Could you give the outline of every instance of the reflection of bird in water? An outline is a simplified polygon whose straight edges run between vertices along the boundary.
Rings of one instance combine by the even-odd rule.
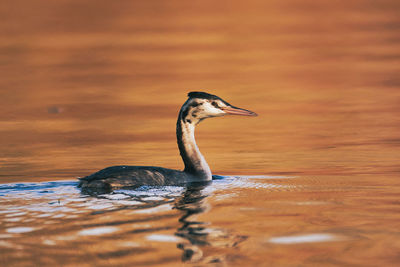
[[[219,229],[207,227],[208,223],[195,220],[193,217],[206,211],[209,209],[209,205],[205,202],[207,195],[203,193],[202,189],[206,187],[205,185],[199,185],[188,187],[182,197],[178,199],[175,204],[175,208],[184,212],[184,214],[179,221],[184,225],[177,229],[176,235],[187,240],[189,242],[183,242],[178,244],[178,248],[183,250],[182,259],[184,262],[209,263],[221,263],[225,262],[225,256],[221,251],[221,255],[204,255],[203,248],[207,247],[216,248],[231,248],[236,247],[241,242],[248,238],[244,236],[233,235],[224,229]]]
[[[181,171],[158,167],[146,166],[115,166],[106,168],[95,173],[80,179],[79,187],[88,191],[109,191],[116,188],[129,187],[137,187],[143,185],[176,185],[201,181],[210,181],[212,177],[211,171],[208,165],[196,144],[194,134],[195,126],[203,120],[207,118],[223,116],[228,114],[250,116],[256,116],[257,114],[248,110],[235,107],[231,105],[217,96],[202,92],[192,92],[188,94],[188,99],[183,105],[179,113],[176,130],[177,140],[180,153],[185,165],[185,169]]]

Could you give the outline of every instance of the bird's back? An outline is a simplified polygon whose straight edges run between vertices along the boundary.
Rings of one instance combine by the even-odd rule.
[[[144,166],[113,166],[101,170],[95,173],[80,179],[79,187],[89,191],[109,191],[120,188],[133,188],[145,185],[155,186],[158,185],[181,185],[191,181],[192,176],[190,174],[180,171],[160,167]]]

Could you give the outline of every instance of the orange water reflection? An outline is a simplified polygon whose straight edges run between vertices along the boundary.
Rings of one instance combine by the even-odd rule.
[[[398,203],[383,196],[399,193],[400,119],[400,73],[399,1],[300,1],[202,2],[118,1],[20,1],[7,2],[1,6],[0,43],[0,178],[3,183],[10,182],[73,179],[110,165],[153,165],[179,169],[183,166],[176,146],[175,123],[178,111],[188,91],[203,90],[220,96],[235,105],[253,110],[260,115],[256,118],[229,117],[205,121],[197,130],[197,142],[215,174],[254,174],[292,175],[324,187],[379,186],[379,194],[368,191],[334,192],[314,192],[315,198],[323,200],[349,198],[345,227],[360,224],[363,232],[382,224],[394,229]],[[318,224],[344,225],[328,216],[331,221],[324,221],[315,214],[328,212],[325,204],[319,208],[304,206],[303,215],[295,215],[297,210],[288,204],[290,211],[285,220],[273,213],[249,211],[234,225],[238,235],[250,236],[269,230],[278,236],[297,231],[313,232]],[[246,257],[253,258],[255,264],[262,262],[265,252],[254,247],[263,244],[273,258],[283,258],[275,264],[291,265],[287,255],[296,255],[297,260],[312,259],[310,264],[320,264],[325,258],[320,255],[312,258],[313,250],[273,246],[264,238],[242,244]],[[392,251],[398,247],[398,229],[391,236],[377,237],[374,247],[364,240],[353,247],[349,245],[347,254],[331,265],[345,263],[361,264],[368,263],[351,259],[353,250],[375,256],[371,261],[387,257],[385,264],[394,264],[398,259]],[[294,202],[313,197],[300,193],[292,194],[270,193],[266,205],[271,207],[287,198]],[[351,214],[370,207],[372,196],[379,198],[379,213],[371,209],[370,217],[389,216],[385,222]],[[212,217],[222,226],[229,225],[219,216],[235,217],[239,211],[230,209],[226,203],[222,211],[214,207]],[[236,205],[254,207],[264,193],[251,189]],[[344,247],[339,242],[325,248],[323,253],[343,253]],[[254,218],[265,223],[254,229]],[[282,223],[290,230],[275,226]],[[395,244],[385,253],[388,243]],[[311,223],[303,227],[304,220]]]

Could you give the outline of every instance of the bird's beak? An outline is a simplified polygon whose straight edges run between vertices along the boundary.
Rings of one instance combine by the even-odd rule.
[[[239,108],[232,106],[226,106],[228,107],[223,107],[221,108],[225,113],[234,115],[251,116],[259,116],[256,113],[245,109]]]

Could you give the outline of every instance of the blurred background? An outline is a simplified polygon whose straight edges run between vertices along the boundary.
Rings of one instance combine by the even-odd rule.
[[[196,140],[215,174],[371,175],[382,174],[391,176],[399,174],[400,114],[400,2],[395,0],[373,1],[360,0],[342,1],[138,1],[70,0],[44,1],[4,0],[0,6],[0,178],[2,182],[72,179],[110,165],[153,165],[179,169],[183,167],[175,141],[175,125],[177,114],[189,91],[205,91],[219,96],[234,105],[255,111],[260,115],[256,118],[228,117],[205,121],[198,127]]]
[[[0,4],[0,184],[0,266],[179,266],[186,262],[199,266],[399,266],[400,236],[400,213],[398,197],[400,190],[400,0],[330,0],[247,1],[75,0],[2,0]],[[80,193],[75,179],[111,165],[150,165],[178,169],[184,168],[176,145],[175,126],[179,110],[190,91],[205,91],[219,96],[233,105],[257,112],[259,117],[229,116],[207,120],[196,129],[197,141],[214,174],[236,176],[216,181],[204,188],[163,187],[91,197]]]

